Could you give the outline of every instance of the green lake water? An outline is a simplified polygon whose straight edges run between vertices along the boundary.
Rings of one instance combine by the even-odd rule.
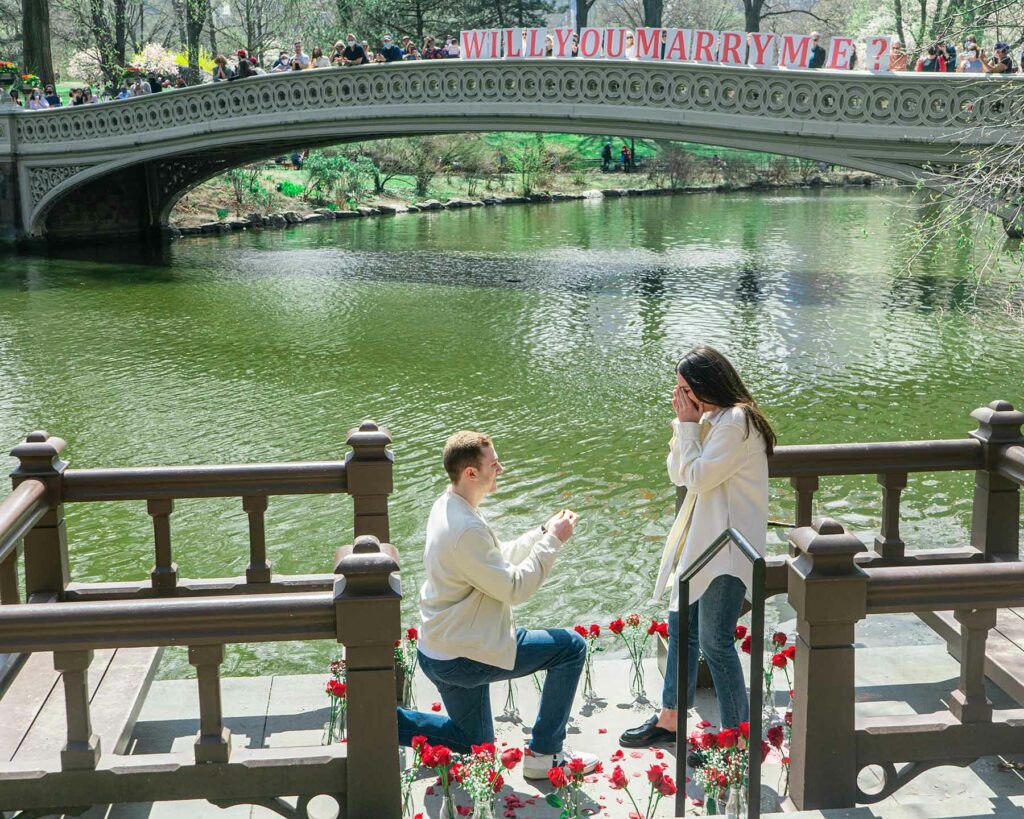
[[[1021,402],[1024,336],[976,286],[969,260],[952,252],[919,259],[908,270],[900,239],[920,206],[897,190],[745,193],[575,202],[381,218],[187,240],[147,255],[118,247],[0,259],[0,444],[7,448],[38,427],[65,438],[73,467],[341,459],[347,429],[368,417],[388,426],[394,438],[396,492],[392,499],[392,540],[403,554],[406,619],[414,617],[426,516],[445,483],[439,455],[447,434],[462,427],[489,431],[508,472],[485,509],[500,533],[513,536],[565,505],[581,513],[581,525],[540,593],[516,611],[519,625],[533,626],[599,621],[646,607],[674,497],[665,473],[674,360],[696,341],[713,343],[731,356],[787,444],[961,437],[974,427],[969,411],[998,397]],[[143,502],[68,506],[72,576],[85,581],[147,578],[153,560],[151,523]],[[330,572],[335,547],[351,540],[351,503],[341,497],[272,498],[267,515],[268,549],[278,573]],[[246,519],[239,500],[177,502],[172,521],[174,557],[184,578],[243,574],[248,559]],[[971,475],[912,475],[904,503],[903,535],[912,549],[964,543],[969,514]],[[322,670],[332,645],[233,646],[224,674],[297,673]],[[879,525],[879,487],[869,478],[823,480],[817,508],[865,534]],[[773,482],[772,518],[792,519],[792,496],[786,482]],[[174,651],[161,669],[164,677],[189,673],[183,652]]]

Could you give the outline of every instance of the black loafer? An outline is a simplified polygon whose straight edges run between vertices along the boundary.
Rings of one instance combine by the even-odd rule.
[[[641,726],[627,730],[619,738],[620,746],[631,748],[645,747],[657,742],[676,742],[676,733],[657,726],[658,715],[654,715]]]

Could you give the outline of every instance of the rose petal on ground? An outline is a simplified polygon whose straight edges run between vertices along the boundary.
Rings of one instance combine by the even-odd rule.
[[[659,751],[655,751],[655,758],[660,760],[664,758],[664,754],[662,751],[658,750]]]
[[[624,757],[624,753],[620,748],[611,755],[610,759],[612,762],[616,762],[621,761]]]
[[[428,786],[425,791],[425,795],[430,796],[434,795],[434,787],[432,786]]]
[[[607,734],[607,728],[599,728],[598,731],[599,734]]]
[[[640,759],[643,757],[643,753],[639,751],[631,751],[630,756],[635,759]]]
[[[431,710],[435,712],[439,712],[440,711],[442,706],[440,702],[434,702],[431,706]]]

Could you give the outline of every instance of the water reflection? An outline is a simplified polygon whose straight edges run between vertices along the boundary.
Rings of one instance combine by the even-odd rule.
[[[971,272],[959,255],[922,260],[906,274],[893,209],[911,200],[894,193],[843,192],[618,199],[326,223],[278,232],[231,234],[178,242],[162,250],[75,251],[6,257],[0,277],[0,442],[15,443],[27,430],[43,427],[68,438],[75,466],[339,458],[347,428],[367,416],[389,425],[395,437],[396,469],[392,538],[405,555],[406,589],[417,588],[426,511],[444,483],[438,451],[451,429],[477,426],[495,434],[510,472],[489,513],[503,532],[528,527],[545,511],[573,505],[585,521],[544,591],[518,611],[522,624],[607,618],[644,604],[673,503],[663,471],[673,363],[697,340],[719,345],[733,358],[777,425],[783,443],[960,437],[973,427],[969,410],[996,397],[1019,400],[1024,341],[1002,332],[1000,306],[973,291]],[[144,578],[152,565],[151,524],[143,503],[70,507],[73,575],[82,580]],[[269,555],[281,572],[324,572],[336,546],[350,536],[350,506],[344,498],[274,498],[266,515]],[[238,501],[180,502],[173,518],[175,556],[185,577],[242,573],[247,561],[246,518]],[[905,496],[904,537],[912,548],[962,543],[970,504],[969,476],[913,476]],[[869,477],[823,480],[819,507],[868,535],[878,524],[879,486]],[[272,658],[280,671],[310,671],[329,646],[239,648],[231,655],[232,673],[256,673]],[[792,518],[791,490],[783,481],[772,492],[772,518]]]

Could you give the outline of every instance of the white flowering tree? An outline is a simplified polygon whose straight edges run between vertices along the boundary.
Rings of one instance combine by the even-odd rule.
[[[178,54],[156,43],[151,42],[144,45],[142,49],[133,56],[132,64],[141,68],[146,72],[153,72],[160,76],[169,77],[176,76],[178,72]]]
[[[67,68],[67,78],[73,80],[81,80],[97,85],[101,83],[104,77],[100,54],[96,48],[87,48],[73,53],[68,59]]]

